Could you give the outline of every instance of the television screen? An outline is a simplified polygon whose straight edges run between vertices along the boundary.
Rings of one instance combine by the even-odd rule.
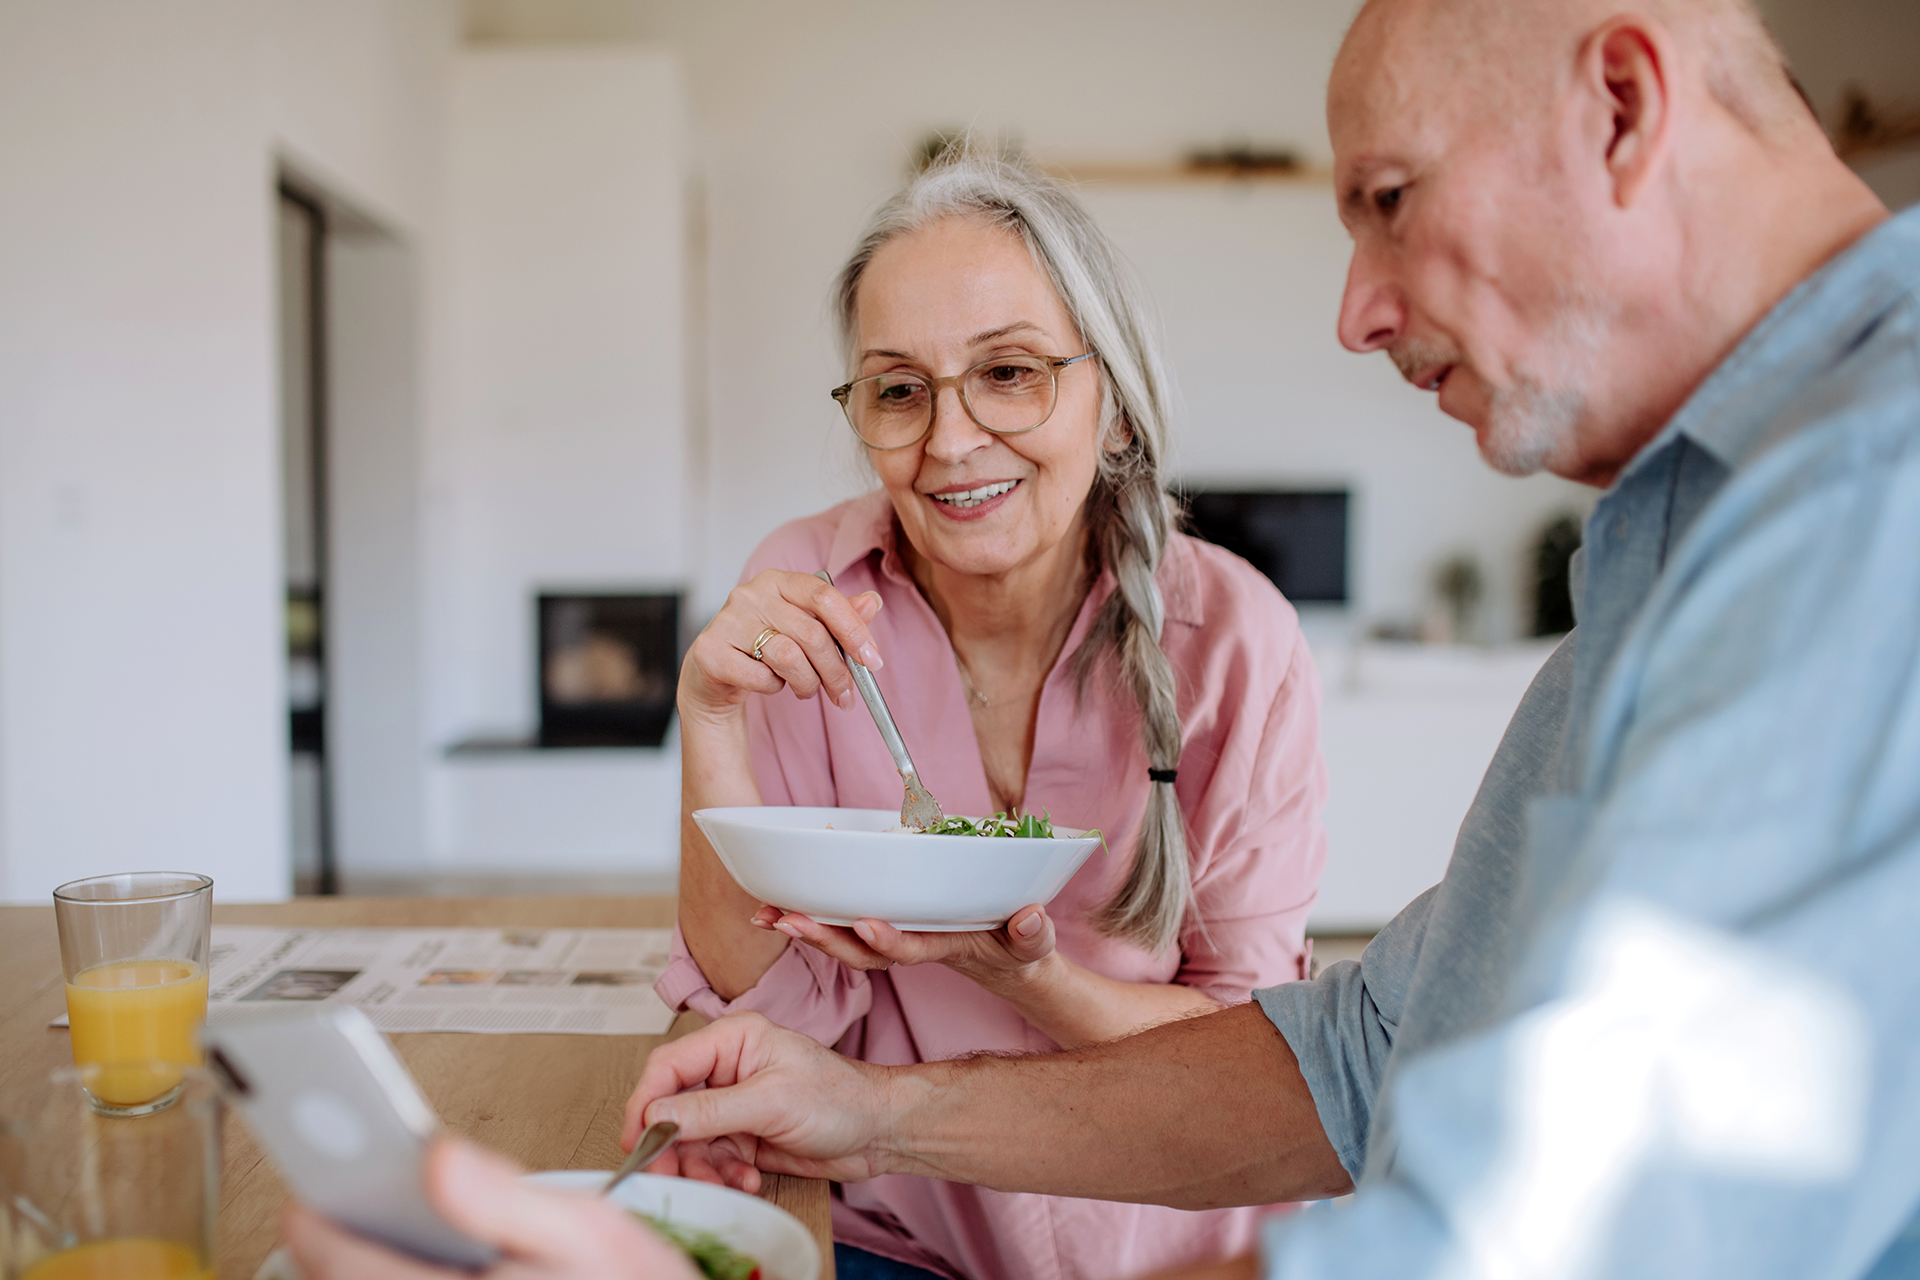
[[[1349,493],[1345,490],[1305,491],[1237,491],[1198,489],[1179,494],[1187,505],[1189,531],[1244,558],[1269,578],[1292,603],[1344,603],[1349,599],[1347,565]]]

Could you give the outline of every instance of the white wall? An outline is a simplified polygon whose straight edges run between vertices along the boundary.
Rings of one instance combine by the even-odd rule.
[[[0,730],[7,768],[0,780],[7,897],[39,898],[66,877],[156,864],[208,870],[244,897],[283,893],[284,864],[279,767],[277,551],[270,290],[270,169],[253,82],[230,73],[249,62],[257,29],[238,3],[199,5],[204,30],[181,31],[180,14],[133,2],[89,10],[56,2],[0,8],[0,340]]]
[[[681,84],[674,59],[654,50],[468,52],[459,59],[450,116],[446,293],[437,305],[444,318],[434,380],[442,390],[433,428],[431,490],[436,585],[432,733],[442,743],[477,733],[526,731],[534,721],[532,596],[538,586],[676,587],[684,580],[686,466],[682,284],[685,237]]]
[[[420,865],[425,844],[425,675],[428,665],[423,628],[423,478],[420,248],[337,218],[327,246],[327,478],[326,729],[333,843],[338,862],[350,870]]]
[[[254,63],[243,70],[261,91],[275,153],[396,236],[432,246],[442,196],[445,104],[451,64],[459,46],[459,0],[272,0],[255,6],[265,27]]]
[[[684,325],[686,202],[683,86],[677,61],[657,49],[608,48],[472,51],[459,59],[450,105],[445,292],[435,306],[443,320],[433,378],[440,389],[430,446],[430,744],[439,748],[473,736],[526,736],[537,719],[533,601],[538,589],[680,590],[687,578],[688,463]],[[589,760],[573,752],[535,762],[452,756],[431,765],[428,842],[434,863],[467,867],[668,870],[678,849],[672,824],[637,820],[634,803],[657,792],[668,814],[677,816],[677,758],[665,751]]]
[[[159,864],[208,871],[226,900],[283,896],[288,887],[272,235],[277,152],[294,153],[405,235],[430,215],[434,84],[456,41],[456,13],[449,1],[297,3],[16,0],[0,8],[0,441],[0,897],[35,900],[70,876]]]

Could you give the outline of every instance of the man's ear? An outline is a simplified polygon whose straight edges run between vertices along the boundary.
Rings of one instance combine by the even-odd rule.
[[[1671,147],[1673,106],[1671,78],[1674,67],[1674,47],[1666,31],[1654,21],[1623,15],[1606,22],[1589,37],[1582,52],[1580,78],[1609,118],[1603,159],[1612,185],[1615,204],[1623,209],[1636,203],[1666,158]]]

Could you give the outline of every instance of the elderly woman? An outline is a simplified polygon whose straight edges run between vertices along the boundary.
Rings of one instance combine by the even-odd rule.
[[[679,683],[685,810],[740,804],[898,807],[901,782],[833,643],[873,668],[925,781],[951,814],[1032,813],[1105,832],[1111,853],[1092,857],[1052,904],[1024,907],[1002,929],[974,934],[904,934],[875,919],[836,929],[753,899],[735,884],[692,822],[683,820],[680,926],[662,997],[710,1016],[749,1008],[866,1061],[890,1064],[1081,1045],[1246,999],[1251,988],[1306,976],[1305,924],[1324,859],[1316,676],[1293,611],[1269,582],[1233,555],[1174,532],[1164,473],[1170,390],[1149,309],[1122,258],[1066,190],[1017,161],[964,152],[927,170],[882,208],[839,278],[836,297],[850,380],[834,392],[880,483],[879,491],[777,529],[752,556],[739,586],[690,649]],[[1131,1274],[1251,1248],[1255,1210],[1199,1212],[1001,1193],[921,1179],[883,1178],[844,1189],[833,1205],[840,1274],[1050,1280]],[[721,1145],[682,1157],[688,1172],[746,1178],[737,1154]]]

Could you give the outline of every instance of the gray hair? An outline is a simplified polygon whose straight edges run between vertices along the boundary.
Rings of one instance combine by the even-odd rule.
[[[1102,390],[1100,466],[1085,506],[1093,566],[1111,568],[1117,585],[1070,662],[1081,689],[1109,652],[1117,657],[1117,680],[1138,704],[1149,768],[1177,769],[1182,740],[1174,672],[1160,644],[1165,609],[1155,576],[1177,518],[1163,476],[1172,406],[1171,384],[1152,307],[1130,266],[1066,188],[1018,157],[961,141],[942,154],[879,209],[837,280],[833,304],[850,367],[857,345],[857,286],[876,251],[890,240],[949,217],[976,217],[1019,236],[1049,277],[1087,345],[1096,352]],[[1094,917],[1099,931],[1160,953],[1178,940],[1192,903],[1192,875],[1180,803],[1172,782],[1151,782],[1138,844],[1127,880]]]

